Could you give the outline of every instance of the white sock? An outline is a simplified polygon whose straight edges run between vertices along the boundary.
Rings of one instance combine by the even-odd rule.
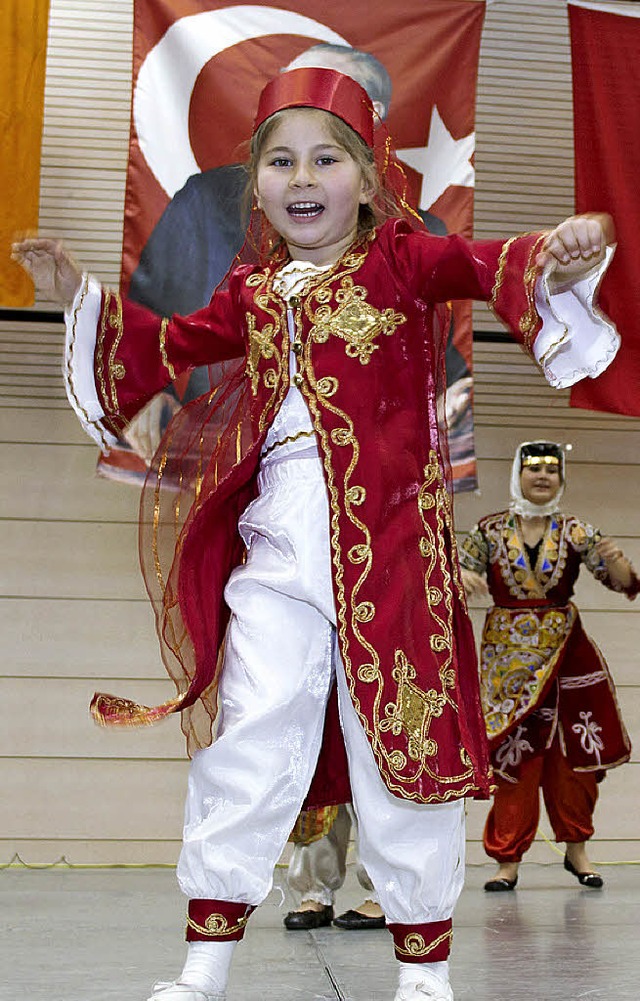
[[[232,956],[237,943],[233,941],[221,941],[205,942],[197,941],[188,943],[188,951],[186,961],[181,975],[179,979],[179,983],[212,993],[222,993],[226,990]]]
[[[444,987],[449,984],[449,965],[448,961],[442,961],[430,963],[399,963],[399,987],[406,987],[413,985],[425,979],[428,981],[432,978]]]

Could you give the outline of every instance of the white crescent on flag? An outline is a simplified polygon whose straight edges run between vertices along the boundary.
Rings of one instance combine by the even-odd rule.
[[[602,3],[595,0],[569,0],[569,5],[603,12],[640,18],[640,10],[637,9],[635,2],[624,2],[618,3],[612,2]]]
[[[140,68],[133,96],[133,119],[142,154],[157,180],[170,198],[182,188],[190,176],[199,172],[200,168],[193,154],[189,132],[189,110],[192,93],[200,72],[209,61],[225,49],[250,39],[271,35],[292,35],[308,37],[314,41],[346,45],[352,44],[321,22],[289,10],[259,5],[239,5],[186,16],[175,21],[147,56]]]

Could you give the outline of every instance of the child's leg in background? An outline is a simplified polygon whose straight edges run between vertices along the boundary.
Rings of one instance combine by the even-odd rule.
[[[313,901],[324,906],[332,906],[335,892],[343,885],[346,873],[346,862],[351,826],[351,820],[347,807],[342,804],[338,809],[338,814],[328,833],[321,838],[309,844],[296,844],[293,849],[287,873],[287,881],[290,889],[296,893],[301,901]]]

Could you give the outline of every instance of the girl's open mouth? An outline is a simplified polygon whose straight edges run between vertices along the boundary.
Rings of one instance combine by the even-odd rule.
[[[319,216],[324,210],[324,206],[318,203],[312,202],[298,202],[287,207],[287,212],[294,217],[304,219],[310,219]]]

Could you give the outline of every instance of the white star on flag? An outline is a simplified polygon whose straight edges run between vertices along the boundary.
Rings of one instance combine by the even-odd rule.
[[[427,211],[451,184],[474,188],[475,180],[475,171],[470,159],[475,149],[475,131],[457,140],[453,138],[443,121],[437,109],[434,105],[431,118],[428,141],[425,147],[402,149],[397,151],[399,158],[422,175],[422,184],[418,208]]]

